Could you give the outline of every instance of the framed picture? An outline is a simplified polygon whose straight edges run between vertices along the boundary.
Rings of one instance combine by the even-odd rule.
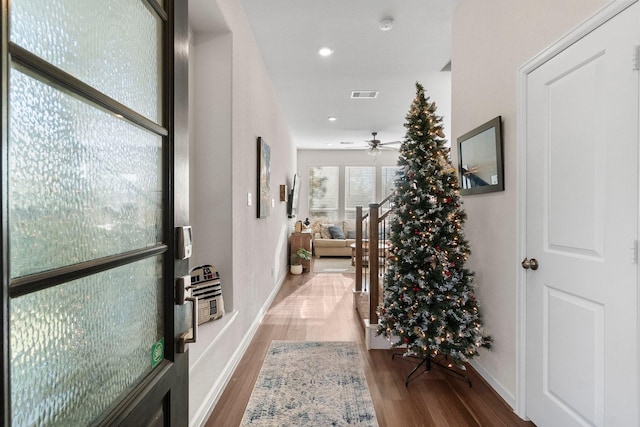
[[[259,197],[257,199],[257,218],[265,218],[269,216],[271,207],[270,182],[270,147],[261,136],[257,138],[258,156],[258,193]]]
[[[504,172],[503,167],[501,115],[457,138],[459,158],[460,193],[464,195],[479,194],[504,190]]]

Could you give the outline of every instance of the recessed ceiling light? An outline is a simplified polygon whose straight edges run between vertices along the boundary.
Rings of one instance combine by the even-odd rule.
[[[328,119],[328,120],[332,122],[337,120],[337,117],[333,116],[329,116]]]
[[[329,56],[333,53],[333,49],[329,47],[323,47],[319,49],[318,53],[322,56]]]

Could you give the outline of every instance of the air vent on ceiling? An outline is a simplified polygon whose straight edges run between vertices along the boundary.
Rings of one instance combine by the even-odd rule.
[[[343,145],[352,145],[355,143],[352,141],[341,141],[340,144]]]
[[[352,99],[373,99],[377,97],[379,92],[380,91],[374,91],[370,90],[368,91],[352,91],[351,96]]]

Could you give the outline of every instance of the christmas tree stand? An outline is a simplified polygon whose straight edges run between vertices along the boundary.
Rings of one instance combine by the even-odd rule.
[[[455,370],[451,364],[447,365],[440,362],[443,360],[448,360],[446,355],[435,356],[431,353],[425,357],[411,356],[406,356],[402,353],[395,353],[391,356],[394,361],[396,356],[400,356],[412,362],[417,364],[413,370],[408,375],[405,381],[405,385],[407,388],[409,383],[421,374],[426,373],[431,371],[432,366],[438,366],[444,369],[444,372],[459,377],[464,380],[472,387],[471,380],[464,374]],[[426,369],[422,372],[418,372],[418,371],[422,365]]]

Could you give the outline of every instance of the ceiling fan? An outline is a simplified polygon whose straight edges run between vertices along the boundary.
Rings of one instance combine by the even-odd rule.
[[[367,154],[374,156],[379,155],[383,148],[381,148],[385,146],[397,144],[401,144],[401,141],[395,141],[382,143],[380,140],[376,139],[377,132],[372,132],[373,140],[366,140],[369,146],[368,151],[367,149]]]

